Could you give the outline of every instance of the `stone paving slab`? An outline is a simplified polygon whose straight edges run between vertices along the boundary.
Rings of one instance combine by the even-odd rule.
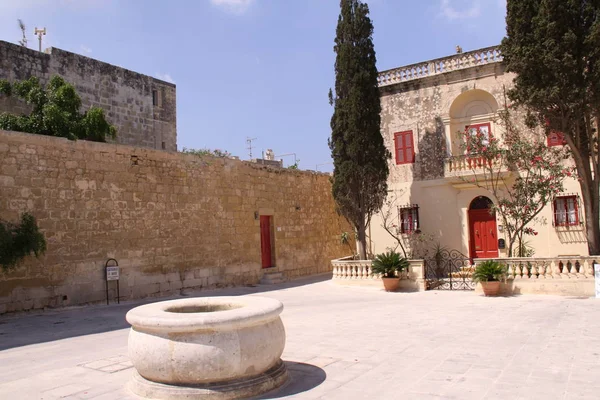
[[[263,395],[261,399],[539,399],[600,399],[600,300],[565,298],[541,295],[488,298],[469,292],[387,293],[376,288],[340,287],[321,277],[278,285],[197,292],[199,296],[232,295],[260,295],[279,299],[286,305],[282,317],[287,333],[287,345],[283,356],[292,377],[290,383],[276,392]],[[123,318],[126,312],[141,302],[117,305],[85,307],[0,317],[0,399],[138,399],[124,388],[133,370],[127,356],[128,326]]]

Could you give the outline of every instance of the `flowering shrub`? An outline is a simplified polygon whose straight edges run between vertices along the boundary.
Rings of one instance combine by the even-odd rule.
[[[500,112],[499,124],[504,130],[494,137],[491,133],[466,129],[461,135],[464,139],[464,144],[468,160],[467,164],[474,174],[464,180],[488,191],[495,197],[494,211],[498,212],[502,220],[507,237],[509,256],[513,256],[514,243],[522,244],[524,235],[537,235],[538,233],[527,225],[533,222],[545,223],[537,217],[541,211],[553,198],[558,193],[563,191],[563,180],[576,174],[575,170],[564,161],[571,158],[567,148],[548,147],[543,133],[516,123],[513,109]]]

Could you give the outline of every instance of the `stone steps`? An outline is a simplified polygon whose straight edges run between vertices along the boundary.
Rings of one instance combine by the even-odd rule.
[[[281,272],[265,272],[259,283],[263,285],[270,285],[277,284],[285,282],[285,278]]]

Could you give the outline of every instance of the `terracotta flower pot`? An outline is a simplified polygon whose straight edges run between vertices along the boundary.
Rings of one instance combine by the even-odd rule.
[[[481,282],[482,288],[485,296],[497,296],[499,292],[500,288],[500,282],[498,281],[490,281],[488,282]]]
[[[399,283],[400,279],[398,278],[388,278],[384,277],[382,278],[385,290],[389,292],[393,292],[397,290],[399,286]]]

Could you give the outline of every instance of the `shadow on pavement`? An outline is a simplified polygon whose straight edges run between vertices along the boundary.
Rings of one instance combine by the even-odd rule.
[[[326,372],[322,369],[316,366],[304,363],[300,363],[291,361],[284,361],[290,377],[289,382],[281,388],[252,399],[277,399],[295,395],[311,390],[317,387],[326,380]]]
[[[129,310],[139,305],[185,297],[233,296],[255,294],[285,289],[317,283],[331,279],[331,274],[324,274],[273,285],[261,285],[205,290],[184,290],[181,294],[160,298],[151,298],[123,302],[117,305],[91,305],[74,308],[54,309],[47,311],[41,310],[23,313],[4,315],[0,316],[0,351],[13,348],[74,337],[126,329],[130,326],[126,321],[125,316]]]

